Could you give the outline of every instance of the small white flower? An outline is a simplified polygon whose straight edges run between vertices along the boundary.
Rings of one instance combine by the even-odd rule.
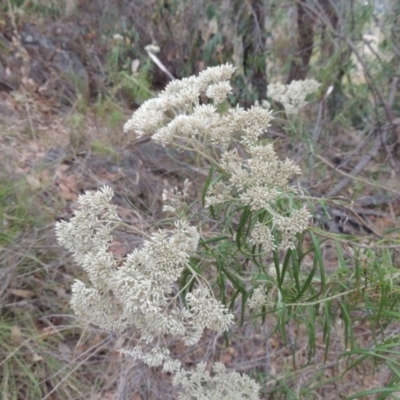
[[[187,294],[186,299],[189,306],[192,316],[191,318],[193,325],[201,329],[207,328],[222,332],[228,329],[233,322],[233,314],[229,313],[225,306],[213,297],[210,292],[206,287],[201,287],[196,289],[192,293]]]
[[[204,91],[208,88],[209,85],[215,84],[219,82],[229,81],[234,72],[236,68],[229,64],[226,64],[218,66],[214,67],[210,67],[201,72],[200,73],[198,79],[199,85],[201,90]]]
[[[155,54],[159,53],[160,51],[160,47],[156,45],[152,44],[145,46],[145,50],[148,52]]]
[[[174,385],[180,385],[182,390],[179,396],[179,400],[241,400],[245,399],[250,400],[258,400],[260,387],[254,380],[245,375],[241,375],[236,372],[227,372],[224,364],[217,362],[213,365],[212,374],[206,370],[206,363],[199,363],[194,371],[186,371],[182,369],[176,372],[173,381]]]
[[[264,289],[261,287],[257,287],[253,292],[252,296],[250,298],[247,303],[248,307],[252,310],[258,310],[265,306],[268,300],[266,294],[265,296]]]
[[[267,225],[259,222],[257,222],[254,226],[250,234],[251,238],[250,243],[254,245],[261,245],[264,252],[268,253],[271,251],[275,250],[275,246],[274,239],[270,230]]]
[[[208,190],[207,195],[205,199],[205,206],[207,207],[214,206],[225,203],[225,202],[229,200],[230,196],[230,188],[227,186],[222,182],[216,182],[212,184],[211,184]]]
[[[118,33],[117,33],[113,35],[113,39],[117,42],[120,42],[124,40],[124,37]]]
[[[273,219],[274,226],[280,231],[281,237],[279,248],[282,250],[295,249],[295,240],[296,234],[304,232],[307,229],[311,215],[304,206],[302,209],[292,211],[292,215],[289,217],[275,215]]]
[[[306,80],[298,81],[293,81],[288,85],[283,85],[280,83],[272,84],[268,86],[268,96],[274,100],[281,103],[284,107],[287,114],[293,114],[298,112],[298,110],[306,105],[305,99],[307,95],[315,92],[319,88],[320,84],[311,78]]]
[[[56,225],[58,241],[74,253],[75,258],[88,274],[91,286],[87,286],[80,281],[76,281],[72,288],[71,306],[77,315],[105,329],[122,331],[128,327],[136,329],[140,334],[138,345],[132,349],[125,349],[124,353],[137,357],[149,366],[163,366],[164,370],[172,372],[179,368],[179,363],[170,357],[168,349],[160,344],[166,336],[177,336],[182,338],[187,345],[196,344],[200,339],[205,328],[226,331],[233,321],[233,316],[213,295],[208,288],[200,286],[187,296],[187,308],[181,300],[177,282],[192,255],[196,253],[200,237],[198,230],[183,219],[177,219],[172,229],[155,232],[143,244],[141,248],[135,250],[118,266],[113,254],[108,251],[108,247],[112,240],[111,232],[114,223],[119,221],[115,208],[110,202],[113,196],[112,190],[106,187],[94,193],[86,193],[78,198],[78,204],[80,208],[70,222],[63,222]],[[182,199],[187,193],[190,183],[185,181],[183,191],[178,197]],[[149,350],[145,350],[150,344],[155,345]]]
[[[227,95],[232,92],[232,88],[229,82],[227,81],[223,81],[209,86],[206,91],[206,96],[209,98],[214,100],[214,104],[218,104],[222,102],[226,99]]]
[[[138,137],[149,135],[152,135],[156,130],[160,128],[165,120],[164,112],[168,109],[168,105],[164,99],[160,98],[146,100],[139,109],[132,115],[131,119],[126,122],[123,129],[125,133],[132,131],[134,131]]]

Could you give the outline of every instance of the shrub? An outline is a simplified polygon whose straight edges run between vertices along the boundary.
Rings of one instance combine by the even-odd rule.
[[[168,338],[177,337],[188,347],[198,344],[205,329],[227,332],[234,322],[243,323],[245,316],[264,320],[267,314],[276,316],[276,329],[285,336],[285,325],[291,320],[303,321],[309,329],[310,358],[316,346],[315,330],[318,323],[323,327],[325,345],[329,348],[332,308],[335,300],[341,299],[342,317],[346,326],[346,343],[353,324],[352,305],[359,308],[364,296],[360,287],[361,260],[364,246],[355,247],[351,256],[339,260],[342,282],[335,273],[327,277],[318,239],[324,234],[310,225],[311,214],[294,180],[301,170],[291,161],[278,159],[272,144],[262,138],[273,116],[270,109],[257,104],[246,110],[239,107],[227,109],[223,103],[231,91],[229,80],[235,69],[230,64],[206,69],[197,76],[172,81],[157,98],[147,100],[124,126],[124,132],[134,131],[138,137],[150,135],[154,141],[164,146],[172,146],[199,154],[201,166],[210,170],[204,185],[201,204],[186,202],[190,182],[185,182],[182,192],[177,189],[164,191],[164,210],[169,216],[158,231],[146,233],[143,245],[121,260],[116,258],[109,250],[113,230],[125,225],[119,218],[115,207],[111,202],[114,192],[108,187],[79,196],[79,209],[71,220],[58,223],[56,229],[59,243],[72,252],[75,260],[88,274],[90,286],[78,280],[73,284],[71,305],[77,315],[103,328],[118,332],[134,329],[136,344],[120,350],[153,367],[162,366],[163,370],[174,374],[174,384],[182,386],[181,399],[201,398],[224,399],[241,398],[256,399],[260,388],[254,380],[233,372],[227,373],[222,363],[215,363],[212,376],[201,362],[195,371],[186,371],[179,359],[168,348]],[[314,82],[296,82],[286,87],[278,86],[272,91],[290,114],[304,104],[304,95],[311,86],[314,90],[319,86]],[[382,263],[381,271],[370,281],[368,289],[376,290],[394,283],[390,265]],[[337,237],[338,253],[341,248],[342,237]],[[368,308],[376,310],[376,306],[370,303]]]

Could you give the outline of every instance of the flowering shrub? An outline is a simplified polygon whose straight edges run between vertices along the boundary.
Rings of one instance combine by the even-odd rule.
[[[237,107],[224,111],[220,105],[231,91],[229,80],[235,69],[230,64],[206,69],[196,77],[172,81],[157,98],[146,101],[123,127],[125,132],[133,131],[137,136],[151,135],[154,141],[164,146],[168,145],[196,152],[208,164],[210,172],[204,189],[203,206],[210,212],[206,218],[217,220],[218,231],[209,232],[205,238],[192,222],[194,214],[185,201],[190,182],[185,182],[183,192],[176,189],[163,191],[164,211],[174,215],[174,226],[149,234],[142,247],[135,250],[123,260],[117,260],[108,249],[112,240],[112,231],[122,224],[112,203],[113,191],[108,187],[80,196],[78,203],[79,209],[70,221],[57,223],[56,232],[59,243],[72,252],[75,260],[88,274],[90,287],[78,280],[73,284],[71,305],[77,315],[105,329],[120,332],[134,328],[139,335],[135,346],[125,348],[120,351],[141,360],[150,367],[161,366],[166,371],[174,374],[174,384],[182,386],[181,399],[257,399],[259,387],[251,378],[233,372],[227,373],[223,364],[215,363],[212,376],[206,371],[205,364],[199,364],[195,372],[185,371],[179,360],[173,358],[166,344],[166,337],[179,337],[187,347],[198,343],[206,329],[222,332],[228,330],[234,322],[233,305],[239,292],[250,309],[255,310],[266,305],[268,288],[260,285],[244,285],[239,277],[247,276],[245,281],[249,282],[273,260],[275,271],[267,274],[271,282],[276,279],[276,286],[282,286],[287,267],[287,258],[299,245],[302,233],[307,229],[310,215],[304,206],[295,201],[296,189],[291,180],[300,174],[300,169],[289,160],[279,160],[271,143],[265,143],[263,136],[272,118],[271,110],[256,105],[247,110]],[[203,273],[209,265],[217,266],[217,274],[231,281],[235,290],[229,308],[227,301],[221,301],[225,295],[224,280],[218,280],[220,288],[217,298],[213,278]],[[304,104],[304,93],[299,82],[294,89],[288,86],[278,100],[297,108]],[[230,267],[228,258],[221,262],[222,251],[228,249],[233,263]]]

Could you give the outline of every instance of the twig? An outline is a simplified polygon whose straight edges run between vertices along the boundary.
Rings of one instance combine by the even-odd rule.
[[[382,144],[381,136],[378,133],[372,145],[371,149],[369,153],[364,155],[359,162],[353,169],[350,174],[346,174],[346,176],[333,187],[325,196],[328,197],[334,196],[337,194],[347,186],[355,176],[359,174],[365,167],[377,154]]]
[[[346,155],[346,159],[339,164],[338,166],[342,167],[342,168],[347,165],[354,155],[355,156],[360,155],[361,151],[367,144],[370,140],[374,132],[374,129],[371,129],[370,131],[362,142],[357,145],[357,146],[350,154]],[[364,136],[366,132],[367,131],[363,131],[360,135],[360,136]]]
[[[176,79],[175,78],[155,54],[155,53],[159,51],[158,47],[153,45],[149,45],[145,47],[145,49],[148,55],[155,64],[172,80]]]
[[[341,174],[347,177],[351,180],[352,179],[362,182],[368,185],[377,187],[383,189],[396,195],[400,198],[400,192],[394,189],[369,180],[367,179],[361,178],[354,176],[336,168],[334,165],[320,155],[316,154],[315,156],[327,165]]]
[[[313,142],[316,143],[319,139],[321,133],[322,127],[322,122],[321,124],[322,119],[323,109],[324,107],[323,100],[321,100],[318,105],[318,112],[316,122],[313,133],[312,138],[313,138]]]

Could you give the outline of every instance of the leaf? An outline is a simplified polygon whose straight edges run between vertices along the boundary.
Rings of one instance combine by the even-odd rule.
[[[12,326],[11,329],[11,337],[14,342],[20,342],[22,337],[22,333],[20,327],[16,326]]]
[[[35,293],[29,290],[19,289],[9,289],[9,293],[18,297],[25,298],[29,298],[34,296],[35,294]]]
[[[252,214],[249,206],[244,207],[244,208],[242,213],[240,219],[236,234],[236,241],[237,247],[241,252],[241,242],[246,222],[251,218]],[[247,236],[247,235],[248,234],[244,235]]]

